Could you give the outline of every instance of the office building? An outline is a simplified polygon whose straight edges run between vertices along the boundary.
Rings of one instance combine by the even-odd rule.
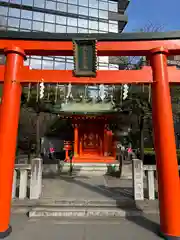
[[[105,33],[110,32],[115,33],[122,32],[127,22],[127,16],[125,15],[125,11],[129,3],[129,0],[110,0],[112,1],[104,0],[8,0],[4,1],[0,1],[0,28],[3,29],[17,31],[49,32],[56,33]],[[73,69],[73,61],[72,57],[46,57],[32,56],[25,63],[33,68],[44,69]],[[108,57],[100,57],[98,65],[99,69],[117,69],[119,65],[111,64]]]

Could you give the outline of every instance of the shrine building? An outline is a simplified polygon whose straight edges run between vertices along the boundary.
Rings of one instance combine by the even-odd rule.
[[[116,147],[115,140],[111,126],[116,118],[117,112],[113,107],[113,103],[107,97],[107,99],[96,102],[92,99],[83,100],[80,102],[74,102],[76,101],[61,104],[61,106],[57,104],[54,106],[53,113],[57,113],[60,119],[68,119],[72,125],[74,133],[72,134],[74,138],[73,141],[68,141],[71,146],[73,146],[73,163],[103,163],[112,164],[116,162]],[[70,160],[67,155],[68,161]]]

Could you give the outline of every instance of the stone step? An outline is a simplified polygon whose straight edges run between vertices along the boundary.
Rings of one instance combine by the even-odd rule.
[[[109,169],[109,165],[101,163],[100,164],[96,163],[73,163],[71,166],[71,164],[67,162],[63,163],[65,162],[61,163],[59,167],[55,164],[48,164],[50,165],[44,164],[43,167],[43,173],[45,174],[52,173],[61,175],[62,174],[67,173],[69,172],[71,167],[72,167],[72,174],[78,176],[100,176],[106,175]],[[119,167],[119,163],[115,162],[117,163],[113,165],[116,167],[117,170]]]
[[[119,162],[117,161],[116,160],[115,164],[95,163],[73,163],[72,166],[72,175],[79,176],[101,176],[112,173],[114,172],[118,174],[119,170]],[[67,162],[62,162],[58,169],[58,164],[44,164],[43,167],[43,173],[46,174],[52,173],[62,175],[60,174],[68,173],[70,170],[71,164]],[[132,165],[131,163],[129,164],[124,164],[122,168],[121,177],[121,179],[132,179]]]
[[[13,205],[14,209],[16,207],[25,207],[23,206],[32,207],[36,207],[40,206],[47,207],[51,206],[52,207],[132,207],[136,205],[135,201],[133,199],[125,197],[120,197],[122,198],[106,199],[93,199],[89,200],[85,199],[54,199],[54,200],[47,198],[42,199],[38,200],[21,200],[13,201],[12,207]]]
[[[158,213],[158,201],[144,201],[136,202],[132,199],[126,198],[122,198],[120,199],[109,199],[105,200],[101,199],[83,200],[69,199],[52,200],[48,199],[43,199],[35,201],[30,200],[22,201],[14,201],[12,205],[12,212],[17,213],[28,213],[29,217],[43,217],[47,216],[52,217],[103,217],[121,217],[137,215],[144,213]]]
[[[110,208],[104,207],[105,208],[93,207],[54,207],[48,206],[50,207],[45,206],[47,207],[36,207],[29,211],[28,217],[32,218],[49,217],[70,218],[76,217],[77,218],[92,218],[99,217],[97,218],[117,217],[140,216],[144,214],[144,212],[139,209],[135,208],[122,208],[114,207]],[[157,211],[154,209],[148,210],[148,214],[157,214]]]
[[[100,175],[98,174],[102,175],[105,174],[109,171],[110,165],[109,165],[105,163],[74,163],[73,165],[72,163],[72,168],[73,172],[77,175],[83,175],[81,174],[88,175],[95,174]],[[68,172],[70,168],[70,163],[65,163],[62,167],[61,171],[64,172]],[[117,161],[113,164],[117,170],[119,167],[119,163]]]

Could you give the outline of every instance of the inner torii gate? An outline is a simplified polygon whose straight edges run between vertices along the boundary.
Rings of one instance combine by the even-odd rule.
[[[6,32],[0,31],[0,53],[6,55],[6,65],[0,67],[0,78],[4,83],[1,109],[0,120],[0,239],[8,236],[11,231],[9,224],[10,218],[13,174],[15,157],[16,143],[22,89],[22,85],[30,82],[59,83],[86,84],[123,84],[127,83],[136,84],[152,84],[153,125],[156,157],[157,161],[158,181],[160,213],[160,230],[165,239],[180,239],[180,187],[173,122],[169,83],[180,83],[180,71],[174,67],[167,67],[167,55],[180,55],[180,32],[171,33],[140,33],[108,34],[70,34],[66,35],[62,34],[30,33]],[[144,67],[140,70],[98,70],[96,77],[75,77],[70,70],[33,70],[23,65],[26,55],[53,56],[73,56],[73,47],[72,40],[76,38],[86,39],[92,38],[97,40],[97,56],[146,56],[150,59],[151,67]]]

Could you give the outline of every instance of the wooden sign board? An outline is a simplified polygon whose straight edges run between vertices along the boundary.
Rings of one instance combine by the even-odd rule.
[[[81,39],[77,40],[73,40],[74,52],[74,75],[77,77],[96,77],[97,60],[96,45],[96,40],[94,39]]]

